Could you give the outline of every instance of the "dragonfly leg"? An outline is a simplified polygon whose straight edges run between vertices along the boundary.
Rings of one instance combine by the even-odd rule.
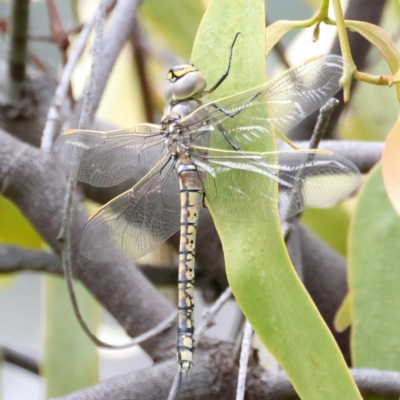
[[[227,68],[218,81],[208,90],[203,93],[205,94],[209,94],[216,90],[222,83],[227,77],[229,74],[231,63],[233,51],[233,48],[235,44],[236,40],[240,33],[241,32],[236,33],[236,34],[232,44],[230,47],[229,58]]]
[[[237,145],[235,143],[230,137],[221,124],[219,122],[215,124],[224,137],[235,151],[240,151],[240,147]]]
[[[261,90],[253,96],[245,103],[238,107],[233,111],[228,110],[222,107],[215,103],[209,104],[212,106],[217,109],[229,118],[233,118],[249,106],[256,98],[262,94]]]
[[[225,115],[230,118],[232,118],[239,114],[241,111],[245,109],[247,105],[248,105],[262,93],[260,92],[252,96],[252,97],[249,101],[244,104],[238,109],[234,111],[230,111],[225,109],[217,104],[214,103],[210,105],[217,109]],[[225,130],[219,122],[216,122],[216,125],[224,137],[235,151],[240,151],[240,147],[233,141]]]

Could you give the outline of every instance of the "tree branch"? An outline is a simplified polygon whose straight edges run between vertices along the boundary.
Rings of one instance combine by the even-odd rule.
[[[102,53],[102,62],[99,66],[96,82],[91,104],[92,113],[94,114],[98,107],[107,82],[118,56],[123,47],[129,38],[135,21],[136,12],[142,1],[143,0],[119,0],[116,5],[109,24],[109,29],[104,38]]]
[[[21,271],[44,272],[58,274],[63,274],[62,266],[59,258],[54,254],[41,251],[20,248],[20,247],[9,245],[0,246],[0,274],[5,273],[12,273]]]
[[[38,361],[29,356],[8,347],[4,346],[0,348],[0,353],[2,353],[3,360],[8,363],[12,364],[28,371],[38,376],[40,372],[39,365]]]
[[[8,70],[9,82],[8,92],[11,103],[17,106],[19,101],[22,100],[25,94],[25,80],[26,74],[27,52],[28,33],[29,23],[29,0],[12,0],[11,23],[10,37],[9,46],[8,60],[9,68]]]
[[[72,226],[72,263],[75,274],[126,330],[130,336],[135,337],[159,324],[174,312],[174,308],[143,276],[132,263],[122,257],[117,259],[112,263],[93,263],[81,256],[78,249],[80,235],[88,216],[80,203],[75,198]],[[59,165],[51,157],[36,149],[13,138],[0,129],[0,187],[3,194],[15,203],[46,241],[58,255],[60,251],[60,245],[56,238],[60,228],[66,183]],[[176,325],[156,337],[142,344],[143,349],[155,360],[162,358],[174,351],[176,338]]]
[[[398,398],[400,395],[400,373],[398,372],[385,371],[370,369],[351,369],[350,371],[360,391],[363,396],[372,396],[374,395],[389,398]],[[293,387],[284,372],[271,376],[268,382],[267,400],[295,400],[299,399]]]
[[[49,152],[53,144],[54,139],[66,117],[62,115],[66,111],[63,109],[67,108],[70,113],[69,104],[66,104],[68,91],[70,87],[71,76],[76,66],[87,43],[90,34],[94,25],[97,9],[96,11],[89,21],[84,26],[80,33],[77,41],[62,72],[59,83],[56,90],[50,107],[48,111],[47,118],[41,141],[41,147],[44,151]]]
[[[237,367],[232,359],[233,349],[232,345],[213,340],[215,341],[203,342],[196,349],[196,365],[183,381],[178,393],[178,398],[183,399],[232,400],[235,396],[235,387],[237,379]],[[57,400],[105,400],[116,399],[123,400],[146,399],[166,399],[177,370],[176,360],[170,360],[146,369],[107,380],[91,388],[63,397]],[[259,389],[262,386],[259,381]],[[145,375],[147,379],[143,379]]]
[[[214,400],[230,400],[235,398],[235,387],[237,383],[237,366],[232,361],[232,345],[223,344],[216,342],[207,346],[207,348],[197,352],[198,358],[196,366],[184,382],[179,391],[179,399]],[[171,360],[157,365],[150,369],[142,370],[107,380],[95,386],[58,399],[56,400],[103,400],[116,399],[123,400],[146,399],[159,399],[166,398],[176,370],[175,362]],[[269,373],[254,364],[254,359],[248,371],[246,390],[246,399],[251,400],[292,400],[299,399],[293,387],[284,372],[276,374]],[[400,373],[396,372],[364,369],[353,369],[351,372],[363,396],[370,396],[374,395],[391,398],[400,396]],[[142,379],[144,374],[149,377],[150,381]]]
[[[362,173],[367,173],[374,165],[380,161],[384,145],[384,142],[371,142],[349,141],[327,140],[322,140],[319,146],[320,149],[334,152],[350,160],[357,166]],[[307,149],[309,142],[307,141],[295,141],[294,144],[301,149]],[[285,144],[279,147],[279,149],[288,149],[289,147]]]
[[[27,249],[11,245],[0,245],[0,274],[6,274],[20,272],[37,272],[50,273],[59,275],[63,275],[62,264],[58,256],[52,253],[48,253],[43,251]],[[138,265],[138,267],[145,277],[155,285],[176,285],[178,277],[178,266],[175,265],[159,267],[151,265]]]

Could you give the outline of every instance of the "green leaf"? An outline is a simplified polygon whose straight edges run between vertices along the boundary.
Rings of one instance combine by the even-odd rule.
[[[400,219],[391,205],[384,186],[380,165],[371,172],[359,195],[356,212],[350,233],[349,248],[349,283],[353,296],[353,324],[351,336],[352,361],[355,367],[384,369],[400,371],[400,348],[399,344],[400,330],[400,271],[398,262],[400,258]]]
[[[288,256],[282,236],[276,208],[258,198],[252,188],[265,184],[264,179],[255,174],[230,172],[230,184],[236,184],[248,191],[253,201],[253,207],[246,209],[237,206],[237,199],[225,197],[226,202],[214,205],[210,209],[223,245],[228,279],[236,299],[260,339],[285,370],[302,400],[349,400],[362,399],[348,371],[343,358],[333,338],[297,276]],[[201,23],[192,55],[195,64],[205,75],[210,86],[216,82],[226,67],[228,50],[236,33],[241,32],[234,49],[231,73],[228,78],[215,93],[213,98],[226,96],[265,83],[265,55],[264,0],[212,0]],[[254,150],[265,151],[274,150],[275,144],[272,138],[258,144]],[[224,181],[217,180],[219,195],[224,196]],[[226,213],[226,208],[232,212],[231,218],[226,219],[218,216]],[[245,216],[251,217],[251,223],[236,223]],[[271,197],[276,193],[276,185],[270,182]],[[258,210],[262,210],[266,219],[261,219]],[[263,117],[268,111],[263,110]]]
[[[393,74],[397,73],[400,67],[400,53],[392,39],[383,29],[376,25],[361,21],[354,21],[346,20],[345,23],[346,28],[356,32],[363,36],[367,40],[378,49],[388,64]],[[400,83],[396,85],[397,95],[400,102]]]
[[[353,300],[351,292],[348,292],[342,302],[335,316],[334,321],[334,329],[338,332],[342,332],[351,326],[353,320],[352,313],[353,306],[352,303]]]
[[[42,248],[44,244],[43,240],[30,223],[14,204],[11,201],[0,195],[0,244],[12,244],[27,248],[38,249]],[[14,278],[13,274],[3,274],[0,278],[0,286],[7,286],[14,283]]]
[[[268,26],[265,30],[266,40],[266,47],[265,56],[267,57],[272,50],[275,45],[280,41],[283,36],[292,30],[297,28],[296,21],[291,21],[279,20]]]
[[[160,36],[162,41],[165,41],[171,50],[185,59],[189,56],[196,33],[205,9],[203,3],[199,0],[164,0],[161,2],[158,0],[146,0],[140,8],[140,12],[143,17],[148,20],[152,27]]]
[[[58,277],[46,277],[46,302],[47,306],[46,315],[45,348],[45,355],[42,367],[42,376],[47,379],[47,397],[55,397],[62,396],[98,383],[98,356],[96,347],[82,330],[75,317],[64,280]],[[98,304],[84,287],[79,283],[75,283],[76,290],[81,311],[93,331],[101,319],[101,309]]]
[[[314,233],[328,244],[335,250],[344,255],[346,254],[347,243],[347,232],[349,227],[350,217],[341,203],[330,208],[310,209],[304,212],[301,218],[302,222],[304,223],[312,229]]]
[[[27,248],[36,249],[42,248],[43,242],[40,236],[25,217],[11,201],[0,195],[0,243],[7,244],[12,244]]]

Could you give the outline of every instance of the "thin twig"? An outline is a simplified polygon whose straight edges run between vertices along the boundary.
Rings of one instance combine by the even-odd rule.
[[[8,245],[0,246],[0,274],[7,273],[12,273],[22,271],[47,272],[57,274],[63,274],[62,265],[59,258],[54,253],[46,253],[42,251],[21,248],[17,246]]]
[[[230,336],[231,337],[233,338],[234,346],[234,354],[237,355],[236,359],[239,360],[240,356],[240,350],[244,328],[246,321],[246,319],[243,313],[239,307],[240,312],[233,324]]]
[[[130,38],[131,43],[133,50],[133,60],[136,66],[138,76],[140,85],[140,96],[142,100],[143,105],[147,122],[152,123],[154,122],[153,109],[153,101],[152,97],[151,88],[145,66],[146,66],[146,59],[147,53],[143,49],[141,41],[142,33],[139,25],[136,21],[133,26]]]
[[[220,310],[225,303],[231,298],[232,294],[231,288],[227,287],[224,291],[214,303],[211,307],[208,308],[204,311],[202,321],[199,327],[196,331],[195,337],[197,342],[200,340],[205,331],[209,328],[210,324],[214,319],[216,315]]]
[[[238,379],[236,398],[236,400],[243,400],[245,393],[246,381],[248,362],[251,347],[251,343],[253,332],[253,330],[249,322],[250,321],[246,321],[242,343],[240,359]]]
[[[128,39],[133,26],[135,23],[135,18],[137,10],[142,1],[143,0],[119,0],[116,5],[112,16],[110,20],[108,32],[104,39],[102,52],[101,63],[98,73],[96,84],[94,90],[92,101],[90,106],[93,113],[97,110],[107,82],[119,54]]]
[[[76,296],[73,285],[73,280],[71,256],[71,229],[73,210],[73,200],[77,182],[76,176],[78,172],[75,170],[70,173],[68,180],[60,232],[57,238],[62,244],[62,260],[68,291],[75,315],[80,325],[89,338],[98,346],[109,347],[109,345],[98,339],[96,335],[92,333],[80,312]],[[108,0],[102,0],[96,14],[95,29],[96,33],[94,45],[92,67],[89,79],[89,83],[84,95],[82,111],[79,125],[79,129],[83,129],[87,128],[94,115],[90,113],[88,103],[91,101],[93,88],[95,82],[98,63],[100,62],[102,36]]]
[[[384,143],[382,142],[369,142],[338,140],[323,140],[320,145],[320,148],[336,153],[346,158],[355,164],[361,173],[367,173],[381,159]],[[294,141],[295,146],[301,149],[309,149],[309,141]],[[279,150],[284,150],[288,149],[288,145],[279,143]]]
[[[133,24],[133,20],[137,9],[141,1],[125,0],[120,0],[115,7],[108,32],[103,41],[102,60],[97,77],[97,81],[95,85],[95,93],[89,106],[91,108],[90,113],[94,115],[98,107],[108,79],[116,60],[128,37]],[[62,119],[60,113],[67,97],[69,85],[72,73],[87,43],[89,35],[94,25],[96,17],[99,11],[99,7],[89,21],[83,28],[80,34],[77,42],[70,56],[61,76],[60,83],[56,91],[53,103],[49,110],[45,127],[42,139],[41,148],[45,151],[50,152],[53,142],[62,123]],[[116,0],[110,0],[108,4],[108,10],[115,4]]]
[[[167,400],[174,400],[176,397],[178,391],[180,378],[181,376],[181,372],[178,367],[178,370],[175,376],[169,392]]]
[[[78,129],[87,129],[94,117],[95,111],[91,108],[92,96],[96,82],[98,69],[101,59],[102,38],[104,23],[106,16],[106,10],[111,0],[102,0],[96,13],[95,28],[96,33],[93,50],[93,58],[89,82],[84,95],[79,125]],[[58,238],[59,242],[67,242],[63,249],[66,250],[70,253],[69,248],[68,240],[66,240],[68,235],[67,230],[71,220],[73,200],[73,196],[76,186],[76,175],[77,171],[71,171],[68,182],[66,197],[64,208],[63,218],[60,231]]]
[[[2,353],[2,357],[4,361],[17,366],[38,376],[40,372],[39,366],[39,362],[31,357],[24,354],[20,352],[5,346],[0,347],[0,353]]]
[[[91,331],[80,312],[76,296],[73,285],[73,278],[71,260],[71,228],[73,209],[73,199],[77,182],[76,175],[77,171],[71,171],[68,181],[63,215],[60,232],[57,239],[62,243],[62,262],[67,284],[68,291],[72,304],[75,315],[80,325],[89,338],[98,346],[109,348],[113,347],[97,338]],[[79,129],[84,129],[88,127],[94,116],[90,108],[90,103],[92,99],[92,94],[96,79],[98,66],[100,62],[103,30],[109,0],[102,0],[96,14],[95,27],[95,36],[92,66],[88,85],[84,95],[81,117],[80,118]]]
[[[139,336],[127,344],[123,345],[111,345],[100,340],[89,328],[80,311],[73,285],[73,280],[71,260],[71,224],[73,209],[73,198],[76,186],[76,170],[69,176],[62,225],[58,238],[63,244],[62,254],[63,268],[65,272],[67,287],[75,315],[81,327],[87,335],[97,346],[112,349],[125,349],[136,345],[156,335],[171,325],[176,316],[176,311],[172,314],[160,324],[144,334]],[[93,99],[93,93],[95,89],[98,75],[98,71],[102,58],[102,35],[107,8],[110,6],[111,0],[103,0],[100,5],[95,24],[95,31],[96,33],[94,45],[92,67],[88,85],[84,95],[81,115],[78,129],[87,129],[93,120],[96,108],[92,107]]]
[[[25,93],[25,88],[27,53],[28,31],[29,23],[29,0],[13,0],[12,4],[10,37],[8,58],[9,68],[9,75],[8,92],[10,100],[16,103],[22,99]]]
[[[60,127],[62,120],[60,114],[67,97],[72,74],[86,46],[90,34],[92,30],[99,10],[97,9],[87,24],[85,24],[80,33],[75,46],[70,55],[61,75],[60,82],[55,92],[52,104],[49,109],[45,126],[42,137],[41,145],[41,149],[46,152],[50,152],[53,142]]]

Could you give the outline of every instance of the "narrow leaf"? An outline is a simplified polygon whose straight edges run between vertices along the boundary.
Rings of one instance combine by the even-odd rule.
[[[62,396],[98,383],[98,356],[96,347],[81,329],[74,315],[64,280],[58,277],[46,277],[46,307],[45,354],[42,370],[42,374],[47,380],[47,397],[55,397]],[[89,293],[81,284],[75,284],[81,310],[91,329],[95,329],[101,317],[101,310],[98,304]]]
[[[349,328],[352,323],[352,296],[351,292],[348,292],[343,300],[343,301],[335,316],[334,323],[334,329],[338,332],[342,332]]]
[[[393,76],[397,73],[400,67],[400,53],[392,39],[383,29],[376,25],[367,22],[346,20],[345,24],[347,28],[360,34],[373,45],[376,47],[385,59],[391,69]],[[396,84],[397,96],[400,102],[400,84]]]
[[[323,240],[327,243],[335,250],[339,252],[340,254],[345,255],[347,246],[346,241],[350,218],[342,203],[329,208],[311,209],[304,212],[301,218],[302,222],[308,226]]]
[[[40,249],[43,245],[43,241],[40,236],[25,217],[11,201],[0,195],[0,243],[7,244],[12,244],[27,248],[36,249]]]
[[[258,175],[252,174],[250,183],[250,175],[230,172],[230,184],[238,183],[253,199],[254,208],[244,210],[237,206],[237,199],[230,198],[220,206],[232,211],[232,219],[218,218],[219,209],[210,209],[223,245],[228,279],[238,303],[263,343],[274,356],[286,372],[302,400],[349,400],[362,399],[348,371],[343,358],[332,336],[298,278],[288,256],[281,233],[277,210],[251,192],[251,188],[267,184]],[[228,78],[214,94],[213,99],[245,90],[265,82],[265,55],[264,0],[212,0],[200,25],[192,57],[195,64],[205,75],[210,86],[216,82],[226,67],[228,50],[236,33],[241,32],[234,49],[231,72]],[[276,147],[272,138],[266,138],[253,150],[270,151]],[[223,195],[225,184],[223,178],[217,181],[219,194]],[[243,215],[252,217],[252,223],[236,223],[231,221],[243,220]],[[276,192],[275,183],[269,186],[272,199]],[[260,220],[260,215],[253,215],[255,210],[262,210],[265,220]]]
[[[265,30],[266,45],[265,50],[266,57],[267,57],[275,45],[280,41],[283,36],[292,30],[297,28],[296,21],[291,21],[279,20],[268,26]]]

